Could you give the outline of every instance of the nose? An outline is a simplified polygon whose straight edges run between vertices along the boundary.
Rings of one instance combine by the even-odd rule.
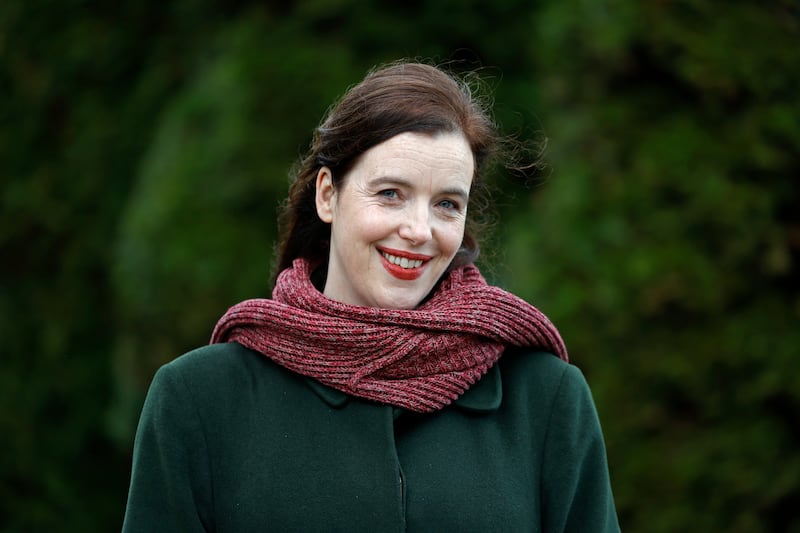
[[[430,213],[426,206],[414,206],[406,211],[406,218],[401,224],[399,230],[400,237],[416,245],[422,244],[432,239],[432,230],[430,220]]]

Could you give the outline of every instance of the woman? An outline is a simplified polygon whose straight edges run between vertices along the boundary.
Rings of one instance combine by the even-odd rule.
[[[618,531],[601,432],[590,392],[579,370],[567,363],[567,352],[557,331],[537,309],[499,288],[488,286],[472,263],[478,252],[470,204],[479,196],[484,169],[498,142],[493,124],[466,85],[436,67],[414,63],[396,63],[374,71],[344,95],[316,131],[311,150],[300,165],[283,212],[277,278],[272,299],[244,301],[230,309],[217,323],[211,345],[186,354],[158,370],[148,394],[137,433],[124,531]]]

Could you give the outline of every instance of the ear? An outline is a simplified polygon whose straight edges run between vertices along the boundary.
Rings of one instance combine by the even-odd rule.
[[[317,214],[322,221],[327,223],[331,223],[333,219],[333,207],[336,191],[333,184],[331,170],[324,165],[318,172],[316,180],[316,194],[315,198]]]

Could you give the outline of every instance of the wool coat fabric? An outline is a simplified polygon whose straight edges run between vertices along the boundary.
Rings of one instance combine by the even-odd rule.
[[[484,377],[451,405],[434,413],[422,414],[350,396],[282,368],[262,355],[232,342],[199,348],[160,368],[147,395],[136,436],[131,484],[123,528],[124,532],[180,531],[253,532],[281,531],[370,532],[418,531],[499,532],[619,531],[611,490],[602,434],[589,388],[579,369],[548,353],[510,349]]]

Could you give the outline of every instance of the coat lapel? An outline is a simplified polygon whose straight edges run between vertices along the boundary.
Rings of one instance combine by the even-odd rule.
[[[453,402],[454,405],[466,411],[475,412],[490,412],[498,409],[502,400],[502,382],[499,367],[496,363],[479,381]],[[305,381],[318,397],[330,406],[337,409],[342,407],[350,400],[351,396],[341,391],[327,386],[312,378],[306,378]]]

